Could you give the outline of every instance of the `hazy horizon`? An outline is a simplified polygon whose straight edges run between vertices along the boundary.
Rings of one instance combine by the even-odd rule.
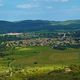
[[[80,20],[80,19],[74,19],[62,20],[49,20],[45,19],[47,20],[43,19],[28,19],[16,20],[4,20],[0,19],[0,21],[5,21],[14,22],[23,21],[27,20],[25,21],[29,20],[36,21],[36,20],[49,21],[61,21],[61,22],[65,21],[69,21]]]

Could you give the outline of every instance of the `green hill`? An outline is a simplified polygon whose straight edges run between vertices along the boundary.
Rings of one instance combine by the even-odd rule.
[[[26,20],[22,21],[11,22],[7,21],[0,21],[0,33],[4,33],[15,32],[25,32],[29,31],[27,32],[32,31],[39,31],[44,30],[53,31],[57,31],[55,30],[59,31],[64,30],[64,31],[68,31],[69,29],[69,31],[80,30],[80,20],[75,20],[61,21],[55,21],[41,20]]]

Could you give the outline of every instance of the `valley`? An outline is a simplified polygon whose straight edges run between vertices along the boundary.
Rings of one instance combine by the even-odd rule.
[[[57,23],[59,22],[53,23],[55,22],[48,22],[51,24],[47,25],[50,27],[47,27],[46,21],[37,21],[39,23],[36,24],[36,23],[36,21],[31,21],[26,22],[25,20],[24,23],[25,23],[28,24],[29,28],[30,28],[31,22],[35,25],[35,23],[37,26],[37,24],[40,26],[40,29],[37,30],[37,28],[32,29],[32,31],[29,31],[26,26],[24,30],[22,28],[22,27],[18,29],[17,27],[15,30],[16,31],[13,31],[14,29],[11,30],[9,27],[9,25],[5,28],[5,32],[4,33],[3,24],[2,27],[0,30],[2,31],[0,34],[0,80],[54,80],[80,80],[80,26],[79,28],[80,24],[74,21],[67,22],[66,21],[64,25],[63,23],[64,22]],[[75,26],[76,29],[74,29],[74,26],[68,26],[70,25],[74,25],[74,24],[79,26]],[[21,23],[23,26],[23,22],[21,22],[19,22],[19,24]],[[55,27],[56,29],[51,28],[51,27]],[[43,27],[43,26],[46,28],[45,30]],[[18,31],[21,29],[22,31]],[[18,23],[17,21],[15,24]],[[12,24],[13,23],[10,23],[8,24]],[[11,28],[12,26],[10,25],[10,26]],[[62,27],[63,24],[64,26]],[[42,29],[41,27],[42,25]],[[3,22],[4,24],[4,21]],[[59,27],[56,27],[57,26]],[[6,29],[7,28],[9,29]]]

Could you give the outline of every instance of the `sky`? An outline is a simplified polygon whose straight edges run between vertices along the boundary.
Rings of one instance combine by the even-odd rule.
[[[0,0],[0,20],[14,21],[27,20],[51,20],[51,21],[53,20],[58,21],[71,20],[80,19],[80,0]]]

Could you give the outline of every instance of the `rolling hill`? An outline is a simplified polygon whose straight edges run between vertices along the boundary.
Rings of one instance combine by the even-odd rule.
[[[64,31],[67,30],[73,31],[76,30],[80,30],[80,20],[75,20],[61,21],[55,21],[41,20],[25,20],[23,21],[10,22],[8,21],[0,21],[0,33],[4,33],[15,32],[25,32],[29,31],[27,32],[32,31],[38,31],[43,30],[54,31],[58,30],[57,31],[61,30],[59,31],[64,30]]]

